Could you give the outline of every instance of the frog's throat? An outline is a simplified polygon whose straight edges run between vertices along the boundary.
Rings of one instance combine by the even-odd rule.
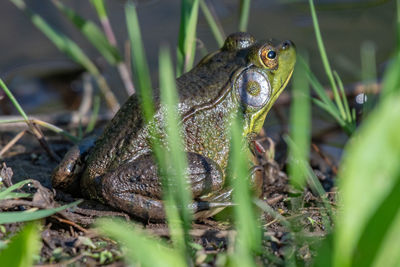
[[[182,117],[182,122],[185,122],[197,113],[201,111],[206,110],[213,108],[224,100],[230,91],[231,89],[233,80],[245,69],[248,67],[240,67],[234,72],[226,83],[223,87],[223,88],[216,98],[215,98],[210,101],[203,104],[197,105],[191,108],[191,109],[184,113]]]

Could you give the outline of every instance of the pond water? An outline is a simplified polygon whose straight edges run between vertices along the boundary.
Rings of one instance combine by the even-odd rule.
[[[332,65],[347,81],[360,80],[359,72],[360,60],[360,47],[364,41],[372,41],[376,47],[378,67],[387,60],[394,47],[394,23],[395,1],[353,1],[353,3],[383,2],[383,4],[369,7],[342,9],[338,8],[340,3],[352,3],[351,1],[331,1],[326,0],[317,2],[321,30]],[[260,39],[268,38],[285,39],[290,39],[294,41],[298,48],[308,52],[313,70],[320,75],[321,66],[307,1],[252,0],[251,5],[251,13],[248,31]],[[19,68],[34,64],[62,61],[67,59],[31,24],[28,18],[9,1],[0,1],[0,13],[1,19],[0,30],[3,34],[0,44],[1,57],[0,66],[0,75],[4,77]],[[175,48],[179,27],[180,0],[159,1],[155,0],[143,0],[138,2],[138,11],[148,58],[154,77],[156,77],[158,52],[160,45],[165,43]],[[82,48],[93,57],[98,56],[94,50],[48,1],[38,1],[30,0],[26,3],[57,27],[79,42]],[[225,0],[209,1],[212,5],[220,20],[226,34],[237,31],[239,1]],[[111,20],[121,47],[126,39],[126,31],[124,13],[124,1],[107,1]],[[216,49],[217,45],[200,11],[198,30],[198,37],[205,45],[209,52]],[[86,17],[96,20],[96,14],[87,1],[74,0],[64,2]]]

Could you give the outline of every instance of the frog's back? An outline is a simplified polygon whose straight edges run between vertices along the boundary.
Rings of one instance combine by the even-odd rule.
[[[217,51],[217,52],[204,59],[194,68],[180,77],[176,81],[180,99],[180,103],[185,103],[188,107],[192,107],[195,105],[199,105],[210,102],[218,97],[223,87],[229,85],[230,79],[236,70],[246,65],[245,54],[246,51],[236,51],[232,52],[226,51]]]

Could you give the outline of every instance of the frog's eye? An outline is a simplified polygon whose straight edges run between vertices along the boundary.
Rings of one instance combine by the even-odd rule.
[[[268,45],[264,47],[263,47],[261,51],[261,57],[262,61],[267,68],[270,69],[276,69],[278,66],[278,54],[272,46]]]
[[[269,81],[267,75],[258,70],[254,69],[248,69],[243,71],[238,78],[235,83],[235,87],[236,87],[239,93],[240,99],[243,104],[249,105],[255,107],[262,107],[267,103],[270,98],[271,92],[271,86]]]

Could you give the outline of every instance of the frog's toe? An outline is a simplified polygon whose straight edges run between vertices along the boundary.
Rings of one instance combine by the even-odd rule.
[[[210,217],[222,211],[224,208],[234,206],[235,204],[231,202],[216,202],[200,201],[198,202],[194,202],[191,207],[193,211],[195,220],[196,219],[202,219]]]

